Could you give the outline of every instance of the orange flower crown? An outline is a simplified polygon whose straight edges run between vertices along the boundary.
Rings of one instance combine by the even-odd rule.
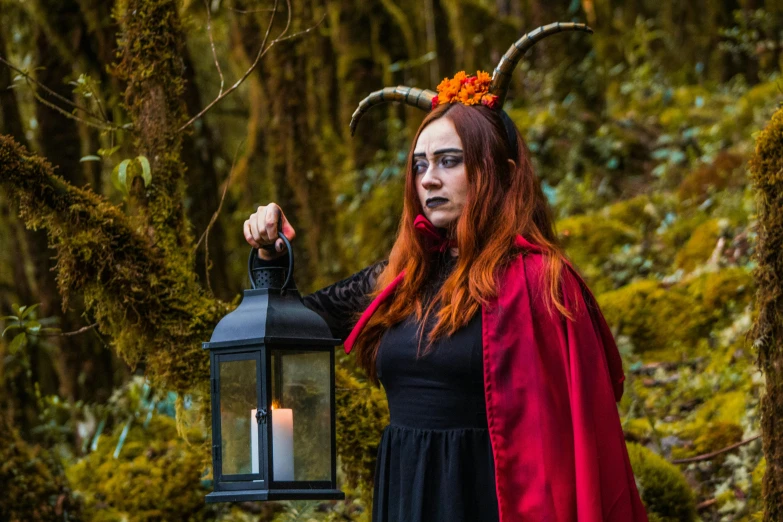
[[[432,100],[432,109],[442,104],[459,102],[465,105],[470,105],[481,104],[493,109],[497,108],[499,104],[499,96],[489,93],[489,89],[491,82],[491,76],[486,72],[479,70],[475,76],[467,76],[465,71],[460,71],[452,79],[446,78],[437,86],[438,93]]]

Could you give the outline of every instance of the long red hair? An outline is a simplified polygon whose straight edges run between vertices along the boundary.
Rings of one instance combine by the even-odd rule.
[[[511,125],[516,136],[516,150],[512,150],[504,124],[499,113],[482,105],[466,106],[459,103],[439,105],[425,117],[414,138],[407,159],[403,209],[396,240],[389,256],[389,263],[380,275],[370,298],[374,299],[403,269],[406,276],[393,295],[380,306],[358,336],[354,345],[359,365],[366,371],[371,381],[377,385],[376,360],[381,337],[386,330],[414,313],[419,325],[419,348],[423,334],[423,326],[440,303],[436,324],[429,333],[426,354],[434,341],[463,327],[489,299],[497,296],[497,273],[521,253],[514,239],[520,234],[543,249],[547,259],[546,286],[550,289],[544,301],[551,312],[553,307],[570,318],[559,294],[559,276],[563,266],[564,255],[555,233],[551,211],[532,168],[527,147],[515,126]],[[464,163],[469,187],[466,204],[459,218],[448,227],[449,237],[456,238],[459,254],[454,269],[424,310],[422,293],[436,255],[426,251],[421,238],[413,226],[416,216],[423,211],[417,192],[413,170],[413,152],[421,132],[429,123],[443,117],[451,119],[462,143]],[[515,160],[516,168],[511,168],[508,159]]]

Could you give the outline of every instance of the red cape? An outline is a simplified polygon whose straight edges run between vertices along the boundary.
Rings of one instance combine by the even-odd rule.
[[[484,379],[487,418],[494,459],[500,522],[647,522],[647,517],[636,487],[615,402],[622,397],[624,378],[621,359],[612,335],[591,292],[573,267],[567,265],[562,272],[561,285],[565,307],[576,316],[574,321],[547,312],[542,298],[548,290],[544,283],[545,259],[537,246],[517,235],[517,244],[528,250],[508,266],[499,279],[498,297],[482,308]],[[382,301],[391,295],[404,276],[403,271],[369,306],[345,342],[345,351],[349,353],[358,334]]]

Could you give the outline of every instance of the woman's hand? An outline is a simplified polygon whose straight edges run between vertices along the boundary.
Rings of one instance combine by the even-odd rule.
[[[244,223],[244,237],[250,245],[258,249],[259,259],[272,260],[283,255],[285,248],[285,244],[278,234],[278,223],[282,217],[282,231],[291,243],[294,240],[296,233],[279,206],[274,203],[270,203],[265,206],[260,206]],[[275,252],[267,251],[262,247],[275,244]]]

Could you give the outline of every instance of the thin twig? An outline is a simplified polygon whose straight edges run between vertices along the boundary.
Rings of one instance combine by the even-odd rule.
[[[235,165],[236,160],[238,153],[245,141],[245,139],[243,139],[238,146],[236,150],[232,161],[232,165],[227,178],[219,205],[217,209],[214,213],[207,227],[201,236],[198,242],[195,246],[193,250],[196,251],[209,232],[211,228],[217,219],[222,207]]]
[[[65,110],[53,103],[43,98],[30,83],[31,82],[27,81],[28,86],[30,86],[33,96],[42,104],[70,119],[77,121],[89,126],[104,130],[116,130],[119,128],[112,125],[103,123],[103,124],[96,123],[79,117]]]
[[[672,460],[671,462],[675,464],[688,463],[709,460],[720,454],[730,451],[754,441],[761,437],[761,435],[757,435],[755,436],[711,453],[683,459]]]
[[[61,113],[65,116],[95,127],[107,129],[119,129],[105,120],[105,119],[86,108],[75,103],[71,100],[61,95],[40,82],[2,57],[0,55],[0,62],[24,77],[29,86],[31,82],[57,99],[83,112],[88,116],[96,120],[101,123],[100,125],[95,123],[84,120],[68,112],[52,103],[42,98],[31,85],[31,89],[34,95],[40,102]]]
[[[194,122],[205,114],[208,110],[238,87],[251,73],[255,68],[266,51],[265,47],[277,10],[279,0],[275,0],[268,27],[254,62],[245,72],[242,77],[224,92],[218,96],[198,113],[179,128],[177,132],[181,132]],[[275,43],[273,42],[269,49]],[[289,5],[289,12],[290,10],[290,2]]]
[[[220,64],[217,55],[214,41],[212,32],[211,19],[211,9],[209,4],[209,0],[204,0],[205,5],[207,14],[207,31],[209,38],[214,61],[220,78],[220,87],[219,91],[218,96],[222,95],[224,86],[224,78]]]
[[[102,117],[104,121],[109,121],[100,98],[95,91],[94,92],[89,82],[86,82],[88,91],[89,91],[92,97],[95,101]]]
[[[226,180],[221,198],[218,207],[211,218],[209,223],[193,250],[196,251],[200,245],[203,239],[205,246],[204,259],[205,274],[208,290],[209,288],[210,293],[214,293],[212,289],[209,273],[209,251],[208,242],[209,232],[216,221],[222,208],[223,203],[229,186],[239,151],[246,139],[243,139],[238,146],[236,150],[232,161],[232,165]]]
[[[52,337],[56,336],[67,337],[79,335],[88,331],[96,327],[98,324],[96,321],[96,323],[80,328],[77,330],[69,332],[56,332],[48,333],[43,336],[47,337]]]
[[[270,42],[268,46],[266,45],[273,23],[274,17],[277,11],[277,6],[280,0],[275,0],[275,3],[270,21],[262,43],[258,53],[253,63],[236,82],[213,100],[198,113],[179,128],[178,132],[182,131],[199,119],[215,105],[240,86],[255,69],[260,61],[271,48],[276,44],[290,39],[295,38],[310,32],[317,28],[325,18],[325,14],[319,22],[305,30],[287,36],[283,36],[289,29],[292,16],[291,9],[290,0],[286,0],[288,11],[288,19],[285,27],[278,37]]]

